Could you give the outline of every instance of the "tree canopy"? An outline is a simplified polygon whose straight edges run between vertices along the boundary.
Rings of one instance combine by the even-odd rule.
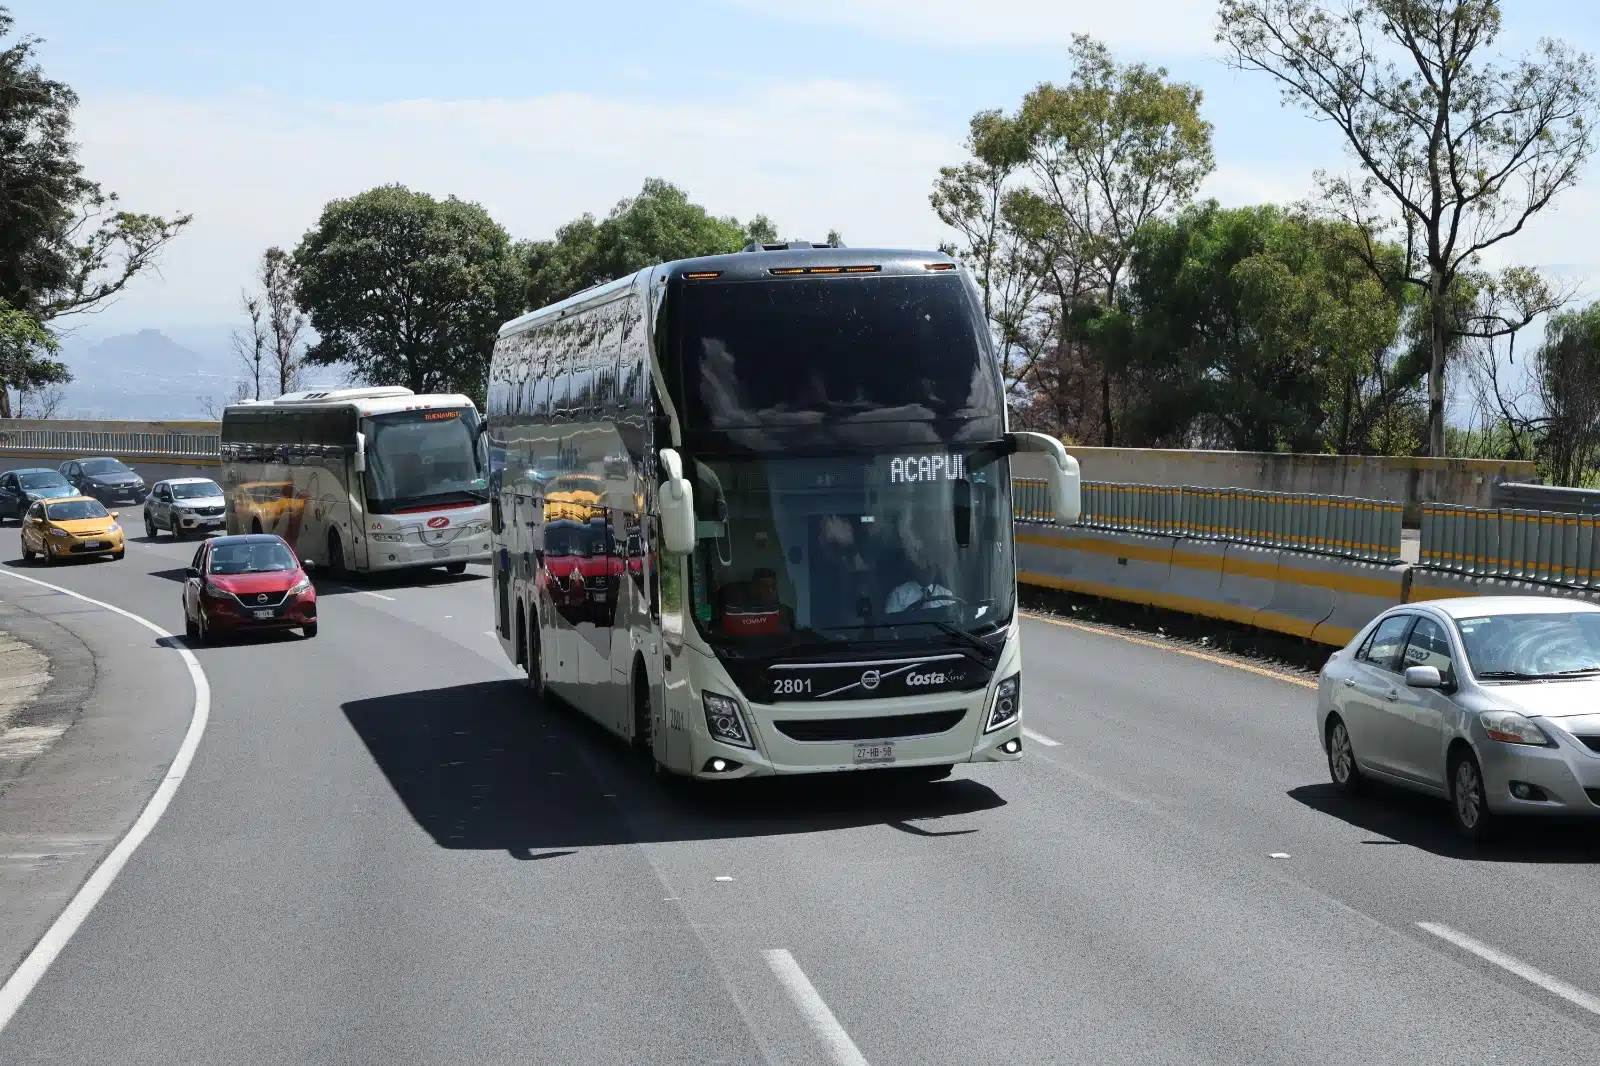
[[[38,39],[24,35],[0,51],[0,307],[6,308],[4,369],[0,371],[0,417],[10,416],[10,388],[24,390],[71,379],[64,365],[53,360],[54,344],[45,344],[46,324],[58,317],[97,309],[120,293],[131,279],[152,266],[161,251],[189,221],[187,214],[170,218],[121,210],[116,196],[85,176],[72,137],[72,112],[79,100],[67,84],[47,77],[34,57]],[[15,19],[0,6],[0,39],[10,36]],[[34,327],[24,326],[18,316],[31,317]]]
[[[522,311],[526,277],[508,235],[480,206],[451,197],[442,200],[390,184],[326,204],[317,226],[306,234],[293,255],[295,300],[308,313],[319,340],[305,354],[310,363],[348,365],[364,381],[402,384],[418,392],[460,391],[482,399],[494,340],[500,325]]]
[[[1515,332],[1563,300],[1526,268],[1506,273],[1498,282],[1500,314],[1452,316],[1450,295],[1460,274],[1476,269],[1480,253],[1509,239],[1576,181],[1594,150],[1593,125],[1598,101],[1591,58],[1558,41],[1543,39],[1532,52],[1510,61],[1489,54],[1502,30],[1499,0],[1344,0],[1336,6],[1311,0],[1220,0],[1218,37],[1240,69],[1266,72],[1278,81],[1285,99],[1338,131],[1361,171],[1353,177],[1320,175],[1321,201],[1329,212],[1377,236],[1393,231],[1405,251],[1406,281],[1425,295],[1429,327],[1428,450],[1436,455],[1445,453],[1445,367],[1454,335],[1490,338]]]
[[[690,201],[685,191],[662,179],[648,178],[637,196],[619,201],[602,221],[587,213],[559,228],[552,239],[526,242],[518,246],[527,279],[525,302],[528,309],[543,307],[595,285],[619,278],[656,263],[701,256],[736,252],[751,241],[772,242],[777,239],[776,227],[762,214],[742,226],[735,218],[711,216],[703,207]]]
[[[1399,334],[1403,294],[1399,283],[1400,249],[1381,249],[1392,268],[1387,287],[1370,272],[1364,260],[1365,237],[1347,224],[1327,222],[1272,206],[1225,209],[1210,201],[1185,210],[1175,220],[1147,223],[1132,246],[1126,304],[1090,325],[1127,385],[1122,434],[1131,444],[1206,445],[1253,451],[1367,451],[1384,394],[1416,380],[1416,368],[1398,365],[1391,351]]]
[[[1212,165],[1211,126],[1200,117],[1201,93],[1193,86],[1171,80],[1164,68],[1118,63],[1104,45],[1080,34],[1071,49],[1072,74],[1064,85],[1043,82],[1025,96],[1014,114],[984,110],[971,119],[968,163],[942,168],[932,195],[934,210],[964,238],[960,252],[975,271],[1015,395],[1027,397],[1033,412],[1049,406],[1070,432],[1086,435],[1088,406],[1075,395],[1099,384],[1097,437],[1109,445],[1115,436],[1113,367],[1078,324],[1095,314],[1085,308],[1118,306],[1134,241],[1144,224],[1167,215],[1189,201]]]

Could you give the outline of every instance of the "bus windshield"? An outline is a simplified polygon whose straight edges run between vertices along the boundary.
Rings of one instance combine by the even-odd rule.
[[[958,275],[952,272],[920,277],[891,276],[687,284],[679,302],[682,367],[688,424],[711,430],[796,427],[845,422],[916,422],[996,416],[1000,410],[999,384],[980,318]]]
[[[476,436],[477,418],[471,409],[401,411],[362,419],[366,441],[366,468],[364,480],[369,512],[388,513],[452,504],[487,502],[487,479],[481,468]]]
[[[954,453],[919,452],[826,458],[723,459],[695,457],[695,493],[699,538],[691,569],[695,618],[710,639],[723,641],[791,636],[800,630],[826,640],[882,640],[923,635],[952,627],[979,633],[1011,620],[1015,588],[1006,465],[997,446]]]

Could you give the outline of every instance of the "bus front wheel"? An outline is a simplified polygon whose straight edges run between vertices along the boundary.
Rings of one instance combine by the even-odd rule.
[[[348,575],[346,562],[341,540],[336,533],[330,533],[328,541],[327,560],[328,569],[331,576],[336,579],[345,579]]]
[[[542,703],[546,701],[547,695],[542,659],[542,644],[539,632],[537,617],[530,614],[527,626],[527,645],[525,659],[528,675],[529,685],[536,699]]]

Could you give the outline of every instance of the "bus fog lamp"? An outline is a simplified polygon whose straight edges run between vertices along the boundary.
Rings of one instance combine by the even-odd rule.
[[[991,709],[985,729],[985,733],[991,732],[1017,720],[1020,712],[1020,673],[1014,674],[1002,681],[996,686]]]
[[[753,747],[737,701],[727,696],[706,692],[703,697],[707,728],[713,738],[724,743],[745,747]]]

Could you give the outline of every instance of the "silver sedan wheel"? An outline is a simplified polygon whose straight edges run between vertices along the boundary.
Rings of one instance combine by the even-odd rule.
[[[1469,758],[1462,758],[1457,763],[1454,774],[1453,800],[1457,819],[1463,829],[1470,833],[1478,830],[1483,820],[1484,811],[1482,782],[1475,762]]]
[[[1342,722],[1336,722],[1330,731],[1329,742],[1329,757],[1330,771],[1335,783],[1342,786],[1348,784],[1355,770],[1353,752],[1346,727]]]

